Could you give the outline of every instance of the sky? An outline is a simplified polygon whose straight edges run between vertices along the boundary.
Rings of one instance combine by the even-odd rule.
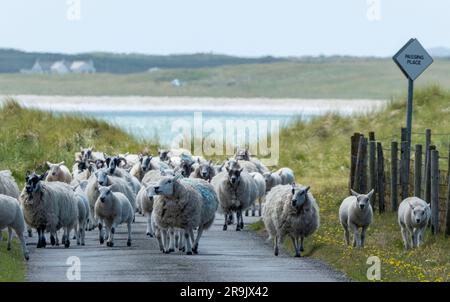
[[[77,53],[95,51],[154,54],[173,54],[207,52],[253,57],[269,55],[278,56],[330,55],[391,56],[412,37],[417,38],[427,48],[441,46],[450,47],[450,1],[446,0],[237,0],[19,0],[0,0],[0,47],[34,51]]]

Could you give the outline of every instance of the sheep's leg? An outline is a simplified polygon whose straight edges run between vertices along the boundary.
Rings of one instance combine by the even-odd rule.
[[[184,252],[185,250],[185,242],[183,232],[184,231],[180,230],[178,231],[179,237],[179,250]]]
[[[28,262],[29,258],[29,252],[26,246],[26,243],[25,238],[23,234],[23,232],[19,231],[16,228],[15,230],[16,234],[18,237],[21,243],[21,246],[24,257]]]
[[[190,237],[190,231],[188,228],[184,230],[185,243],[186,249],[186,254],[188,255],[192,255],[192,249]]]
[[[38,233],[38,241],[37,248],[45,248],[46,246],[46,241],[44,231],[46,230],[43,228],[39,228],[37,229]]]
[[[291,236],[292,241],[294,249],[295,249],[295,257],[300,257],[300,253],[298,243],[298,239],[293,236]]]
[[[304,252],[304,238],[305,237],[301,236],[301,240],[300,249],[301,252]]]
[[[259,198],[259,211],[258,212],[260,218],[262,215],[262,199],[264,198]]]
[[[63,239],[64,246],[65,248],[69,248],[70,246],[70,232],[71,228],[67,227],[64,227],[64,234],[65,240]]]
[[[100,244],[103,244],[104,242],[103,230],[103,226],[102,221],[99,220],[98,224],[99,234],[99,240]]]
[[[33,236],[32,229],[31,227],[27,225],[27,227],[28,237],[31,238]]]
[[[181,249],[180,244],[180,236],[179,231],[176,231],[175,234],[175,248],[177,249]]]
[[[153,232],[151,222],[151,215],[150,213],[146,213],[147,219],[147,224],[146,235],[150,237],[153,237]]]
[[[348,229],[348,225],[344,224],[342,224],[342,226],[344,230],[344,241],[347,246],[350,244],[350,234]]]
[[[245,216],[249,216],[249,209],[246,209],[245,212]]]
[[[10,227],[8,227],[8,234],[7,249],[9,252],[11,249],[12,233],[12,228]]]
[[[55,236],[52,232],[50,235],[50,241],[52,246],[55,246],[56,245],[56,241]]]
[[[360,241],[360,237],[358,233],[358,228],[355,224],[351,224],[353,231],[354,238],[353,239],[353,247],[360,247],[361,243]]]
[[[131,222],[128,222],[127,225],[128,232],[127,245],[128,247],[131,246]]]
[[[404,244],[404,246],[406,250],[409,248],[409,242],[407,230],[405,225],[403,224],[401,224],[400,227],[401,229],[401,233]]]
[[[280,237],[282,236],[278,236],[278,235],[274,237],[274,245],[275,243],[274,251],[274,255],[277,256],[278,256],[279,252],[279,243],[281,243],[281,239]]]
[[[228,222],[228,214],[224,214],[224,222],[223,231],[226,231],[227,230]]]
[[[173,228],[172,227],[169,231],[169,253],[174,252],[175,252],[175,232]]]
[[[107,231],[108,230],[110,229],[109,234],[108,240],[107,242],[107,246],[112,247],[114,246],[114,236],[116,228],[116,223],[113,222],[113,223],[109,229],[109,227],[107,227]]]
[[[193,248],[193,252],[196,254],[198,254],[198,248],[200,239],[204,230],[203,226],[200,226],[198,229],[197,233],[197,237],[195,239]]]
[[[162,241],[163,247],[163,253],[168,253],[168,236],[167,231],[166,229],[162,229],[161,232]]]
[[[161,236],[161,232],[157,227],[155,231],[155,236],[158,242],[159,247],[161,252],[165,251],[164,250],[164,248]]]
[[[412,233],[412,240],[413,248],[417,248],[418,246],[419,237],[418,239],[419,232],[419,229],[415,228]]]
[[[227,215],[226,216],[226,222],[228,225],[232,225],[234,222],[234,216],[232,212]]]
[[[367,226],[363,226],[362,228],[361,235],[361,247],[364,247],[365,240],[365,236],[367,228]]]
[[[252,215],[253,217],[256,216],[256,203],[253,203],[252,208]]]
[[[243,223],[242,210],[238,209],[240,210],[237,210],[236,214],[237,222],[236,231],[241,231],[241,230],[243,227]]]

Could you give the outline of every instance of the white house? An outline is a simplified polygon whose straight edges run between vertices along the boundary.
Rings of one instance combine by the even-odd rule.
[[[54,74],[66,74],[70,72],[70,69],[68,63],[65,62],[65,60],[60,60],[62,61],[57,61],[52,64],[50,68],[50,72]]]
[[[39,60],[36,60],[30,71],[30,73],[37,73],[39,74],[50,73],[52,64],[54,63],[50,62],[43,62]]]
[[[74,73],[79,73],[86,74],[95,73],[96,71],[92,60],[88,60],[90,61],[74,61],[70,66],[70,71]]]

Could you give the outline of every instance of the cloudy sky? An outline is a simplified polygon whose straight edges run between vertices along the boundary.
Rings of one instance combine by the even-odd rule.
[[[76,53],[90,51],[133,52],[152,54],[162,54],[208,52],[247,56],[273,55],[277,56],[326,55],[336,54],[390,56],[411,37],[416,37],[428,48],[439,46],[450,47],[450,17],[450,1],[446,0],[308,0],[74,0],[0,0],[0,47],[16,48],[29,51],[42,51]]]

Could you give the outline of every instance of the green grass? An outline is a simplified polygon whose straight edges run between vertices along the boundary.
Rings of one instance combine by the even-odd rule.
[[[253,64],[207,68],[185,69],[163,69],[153,73],[144,73],[121,75],[105,74],[83,75],[67,75],[63,76],[51,75],[0,74],[0,94],[77,95],[99,96],[104,95],[120,96],[131,95],[156,96],[200,96],[223,97],[258,97],[281,98],[352,98],[387,99],[406,90],[406,79],[391,59],[372,59],[343,58],[334,60],[316,61],[293,61],[265,64]],[[437,59],[417,82],[417,87],[432,83],[436,83],[444,87],[450,87],[450,60]],[[170,83],[175,77],[179,79],[186,85],[178,88],[172,87]]]
[[[56,115],[51,113],[21,108],[15,101],[9,100],[0,109],[0,170],[7,169],[11,170],[20,188],[23,186],[26,170],[36,170],[43,173],[46,169],[45,164],[47,160],[54,162],[65,161],[71,170],[74,159],[74,153],[79,151],[79,146],[94,145],[96,149],[112,154],[129,152],[141,152],[146,144],[154,153],[156,149],[152,144],[137,140],[131,137],[123,131],[106,123],[89,118],[77,117],[65,115]],[[19,281],[24,279],[25,267],[22,253],[15,239],[13,252],[6,252],[6,242],[0,243],[0,281]]]
[[[366,246],[363,250],[345,247],[343,243],[343,233],[338,220],[338,210],[340,203],[347,195],[350,158],[350,136],[355,132],[364,132],[375,131],[378,139],[383,142],[385,147],[390,148],[390,140],[396,137],[399,142],[400,129],[404,122],[406,105],[402,97],[393,101],[382,112],[352,117],[342,117],[332,114],[306,122],[299,122],[281,132],[280,139],[280,166],[288,166],[294,168],[297,179],[300,183],[311,186],[321,210],[321,227],[313,237],[306,242],[306,256],[322,259],[355,280],[366,281],[367,259],[370,255],[379,256],[382,262],[382,281],[450,281],[450,239],[440,235],[434,238],[427,232],[424,245],[416,250],[405,252],[402,245],[401,237],[395,214],[389,211],[382,215],[376,214],[374,222],[368,232]],[[448,116],[450,109],[450,93],[436,86],[433,86],[416,91],[414,114],[413,132],[424,133],[425,128],[431,128],[434,133],[450,133],[450,120]],[[434,135],[431,140],[446,157],[449,139],[448,135]],[[413,135],[413,143],[423,143],[424,135]],[[442,159],[442,168],[446,170],[447,162]],[[262,223],[252,229],[263,229]],[[288,249],[291,243],[286,242]]]

